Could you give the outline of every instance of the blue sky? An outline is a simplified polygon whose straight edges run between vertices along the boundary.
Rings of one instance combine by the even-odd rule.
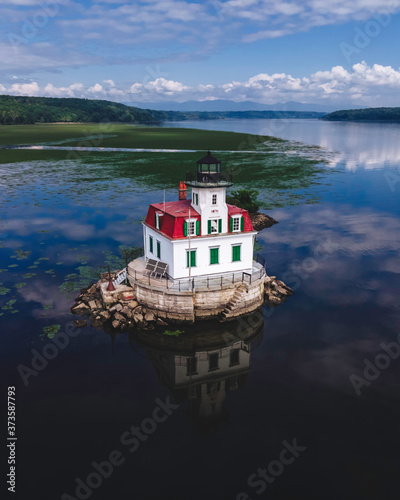
[[[400,0],[305,0],[301,2],[261,0],[148,0],[130,2],[118,0],[12,0],[0,0],[0,92],[6,94],[100,98],[124,102],[146,102],[227,99],[238,101],[251,100],[268,104],[290,101],[346,106],[398,106],[400,94],[400,15]]]

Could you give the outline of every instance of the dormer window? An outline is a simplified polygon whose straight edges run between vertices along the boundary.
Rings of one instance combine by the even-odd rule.
[[[194,236],[199,235],[200,231],[200,221],[196,219],[186,219],[184,222],[184,235],[185,237],[190,236]]]
[[[208,234],[221,233],[222,231],[222,220],[220,219],[210,219],[208,222]]]
[[[193,193],[193,204],[198,205],[198,193]]]
[[[229,228],[230,232],[236,232],[243,231],[244,229],[244,219],[242,215],[235,215],[230,218],[229,224]]]
[[[161,229],[162,220],[163,214],[161,213],[157,213],[156,211],[155,216],[155,228],[159,230]]]
[[[212,205],[217,205],[217,194],[212,194]]]

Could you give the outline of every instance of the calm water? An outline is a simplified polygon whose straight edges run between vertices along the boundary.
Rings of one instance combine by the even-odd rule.
[[[56,330],[69,333],[71,297],[67,289],[91,280],[89,271],[107,262],[117,266],[118,246],[141,246],[142,240],[140,220],[146,215],[148,202],[162,200],[163,192],[128,179],[103,178],[98,166],[66,162],[63,171],[40,161],[1,167],[0,265],[2,382],[17,389],[17,498],[46,500],[75,498],[159,500],[329,499],[398,499],[399,478],[399,388],[400,360],[383,355],[389,343],[395,358],[399,350],[400,141],[398,125],[347,124],[302,120],[252,120],[183,123],[174,125],[272,135],[327,148],[329,176],[317,176],[313,186],[316,204],[299,188],[295,193],[300,203],[267,212],[280,222],[257,237],[269,274],[279,276],[297,292],[280,308],[265,310],[241,323],[225,325],[203,324],[178,339],[140,335],[110,335],[88,326],[77,335],[64,336],[69,344],[57,352],[48,347]],[[95,475],[97,465],[111,458],[118,464],[111,470],[103,463],[105,479]],[[187,376],[187,357],[197,356],[197,375]],[[219,370],[209,372],[210,354],[219,353]],[[45,367],[35,358],[45,350],[51,359]],[[261,195],[279,196],[279,190],[266,190]],[[167,200],[176,198],[175,190],[167,189]],[[297,443],[298,451],[281,453]],[[153,415],[158,415],[164,421],[154,424]],[[169,410],[155,410],[169,402]],[[92,485],[88,490],[77,478]],[[17,369],[25,373],[25,385]]]

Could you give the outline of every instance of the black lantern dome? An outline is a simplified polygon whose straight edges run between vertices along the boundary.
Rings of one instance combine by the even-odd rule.
[[[193,181],[191,173],[188,173],[187,178],[187,185],[194,187],[210,187],[215,186],[228,187],[232,185],[232,174],[221,173],[221,161],[211,155],[211,151],[208,151],[207,155],[197,161],[197,180]]]

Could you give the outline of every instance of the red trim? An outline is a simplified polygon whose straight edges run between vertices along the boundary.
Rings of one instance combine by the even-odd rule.
[[[201,219],[200,215],[191,205],[191,200],[182,200],[178,201],[165,203],[165,213],[163,203],[156,203],[149,206],[148,212],[145,221],[148,226],[172,239],[179,239],[184,238],[184,221],[189,218],[189,208],[191,218],[200,221],[200,232],[201,230]],[[228,232],[229,230],[229,218],[233,215],[242,215],[244,218],[244,232],[248,232],[253,231],[253,227],[249,215],[247,211],[235,206],[228,204]],[[164,214],[161,220],[161,227],[159,231],[155,227],[155,212]]]

